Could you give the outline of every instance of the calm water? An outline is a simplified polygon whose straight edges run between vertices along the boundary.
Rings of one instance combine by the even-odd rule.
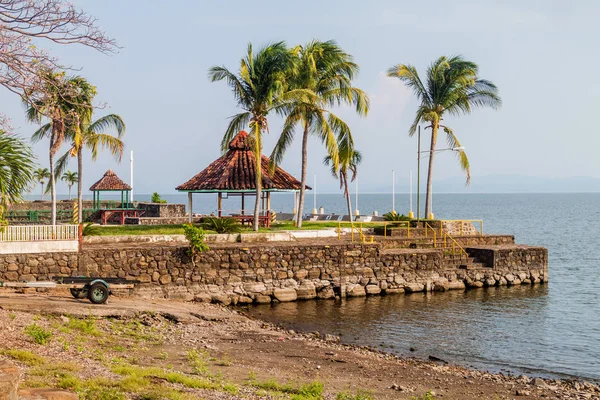
[[[346,300],[342,302],[311,301],[252,307],[249,311],[253,315],[302,330],[314,330],[341,335],[344,342],[381,347],[400,354],[424,357],[433,355],[458,364],[497,371],[501,370],[545,376],[574,376],[600,382],[600,194],[482,194],[464,195],[440,194],[434,198],[434,208],[437,218],[483,218],[485,233],[515,233],[517,242],[546,246],[549,250],[550,283],[546,286],[472,290],[464,293],[418,294]],[[391,196],[365,195],[360,198],[362,211],[388,211],[391,207]],[[343,203],[335,196],[322,195],[318,204],[330,211],[343,212]],[[407,197],[397,197],[397,209],[408,202]]]

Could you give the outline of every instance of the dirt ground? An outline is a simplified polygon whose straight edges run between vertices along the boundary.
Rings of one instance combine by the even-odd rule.
[[[66,293],[55,291],[50,294],[21,294],[0,292],[0,358],[12,360],[25,370],[23,385],[60,387],[79,392],[82,399],[279,399],[310,400],[327,399],[346,400],[389,399],[600,399],[600,388],[585,382],[547,380],[522,376],[514,377],[471,370],[438,362],[399,358],[377,351],[338,344],[335,337],[320,338],[318,333],[300,333],[284,330],[270,324],[248,318],[236,310],[216,305],[159,300],[138,300],[113,298],[105,305],[92,305],[86,300],[75,300]],[[51,336],[45,344],[36,344],[32,324]],[[99,393],[105,386],[109,395],[100,397]],[[32,360],[31,353],[40,358]]]

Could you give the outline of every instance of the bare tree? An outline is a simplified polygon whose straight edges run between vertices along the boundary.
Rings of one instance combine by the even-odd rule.
[[[33,103],[44,95],[44,90],[48,86],[39,70],[56,70],[65,68],[47,51],[37,46],[38,43],[49,42],[63,44],[80,44],[105,53],[115,52],[118,47],[114,39],[108,37],[97,25],[96,19],[63,0],[0,0],[0,84],[12,92],[25,97],[29,103]]]

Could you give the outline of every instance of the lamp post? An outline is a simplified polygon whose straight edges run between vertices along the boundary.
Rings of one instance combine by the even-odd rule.
[[[448,151],[452,151],[459,152],[466,150],[463,146],[457,147],[440,149],[432,150],[427,150],[421,151],[420,139],[421,133],[420,125],[418,128],[418,140],[417,163],[417,222],[420,217],[420,162],[422,153],[429,153],[429,157],[433,153]]]
[[[395,172],[396,171],[392,170],[392,213],[396,213],[395,208]]]
[[[317,183],[316,179],[316,173],[314,173],[314,178],[313,176],[314,181],[313,190],[313,207],[312,214],[315,215],[317,214],[316,201],[317,190],[316,187]]]

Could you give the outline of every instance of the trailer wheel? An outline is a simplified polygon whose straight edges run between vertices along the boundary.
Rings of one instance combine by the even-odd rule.
[[[88,295],[88,291],[84,289],[78,289],[72,288],[71,287],[70,292],[75,299],[83,299],[87,297]]]
[[[88,291],[88,299],[94,304],[104,304],[107,300],[109,296],[109,290],[104,284],[100,283],[96,283],[91,285]]]

